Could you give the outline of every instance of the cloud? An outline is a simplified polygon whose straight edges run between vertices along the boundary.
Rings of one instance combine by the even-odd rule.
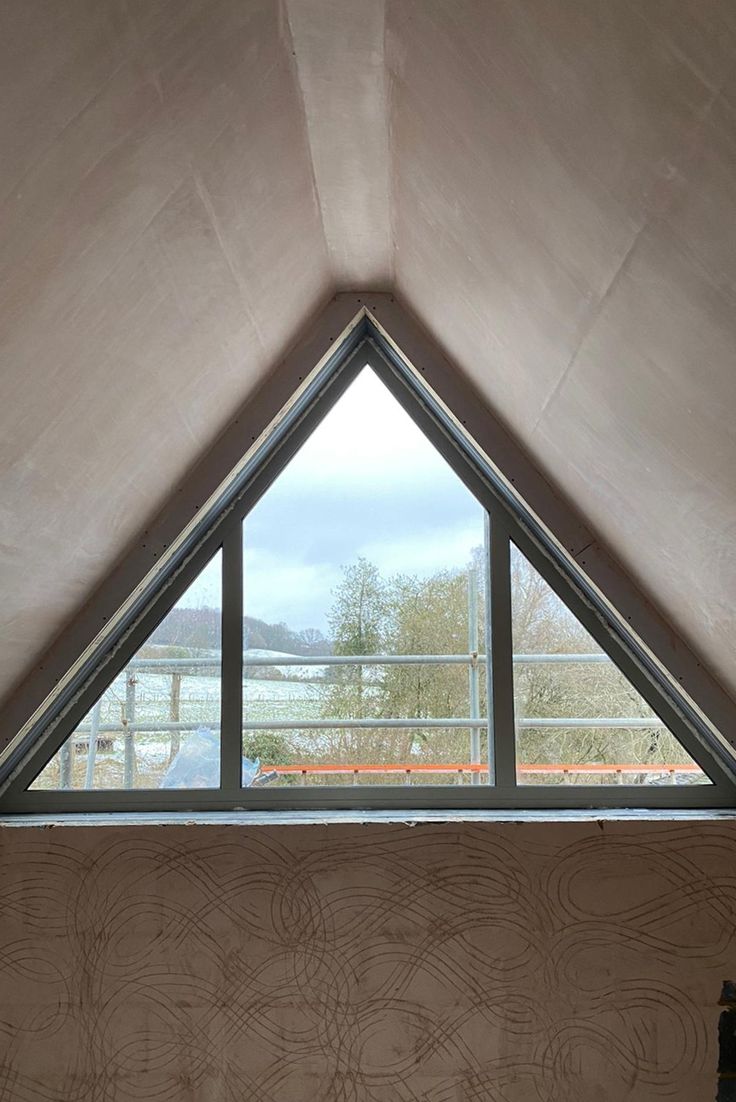
[[[331,605],[331,592],[340,580],[340,568],[330,563],[312,563],[301,561],[287,551],[255,549],[246,548],[244,568],[244,609],[246,614],[270,623],[286,622],[293,629],[298,630],[307,627],[326,627],[325,616]]]
[[[271,622],[284,621],[292,628],[316,627],[325,630],[332,592],[341,577],[341,568],[361,555],[376,563],[383,573],[413,573],[425,576],[443,569],[465,567],[472,549],[483,542],[483,511],[478,502],[374,374],[366,368],[347,391],[244,521],[246,613]],[[202,593],[213,594],[212,579],[204,579]],[[194,585],[190,602],[202,599]]]

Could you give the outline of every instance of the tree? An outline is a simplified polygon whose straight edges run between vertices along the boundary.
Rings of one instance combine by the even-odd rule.
[[[333,641],[333,653],[340,656],[379,654],[386,641],[388,605],[386,585],[376,566],[361,557],[356,563],[343,568],[343,578],[334,593],[333,605],[328,618]],[[331,703],[338,707],[341,718],[364,718],[366,704],[375,698],[375,679],[369,675],[367,680],[362,663],[355,666],[337,667],[331,692]]]
[[[518,663],[515,667],[515,700],[517,717],[587,718],[631,716],[644,717],[653,715],[645,700],[613,663],[606,661],[584,663],[532,664]],[[519,760],[530,763],[610,764],[623,763],[650,764],[685,760],[682,748],[670,733],[657,728],[596,728],[593,723],[589,728],[524,728],[518,735]],[[603,655],[602,649],[531,564],[514,547],[511,560],[514,650],[518,654],[580,654]]]
[[[311,628],[306,628],[299,632],[297,638],[301,646],[299,653],[303,653],[307,655],[325,655],[331,653],[331,644],[325,637],[322,632],[317,629]]]
[[[344,569],[342,581],[336,590],[329,619],[335,655],[463,653],[467,648],[467,581],[464,572],[447,571],[426,579],[400,574],[384,580],[374,565],[362,559]],[[321,695],[322,716],[339,718],[431,718],[465,714],[468,707],[467,668],[456,665],[393,664],[336,668],[331,683],[325,686]],[[351,731],[337,729],[323,737],[324,754],[344,762],[404,762],[420,757],[427,761],[448,760],[451,756],[468,757],[467,733],[455,730],[427,732],[391,728]]]
[[[356,563],[343,568],[343,579],[334,593],[333,606],[328,618],[333,640],[334,651],[336,655],[376,654],[384,639],[386,626],[386,587],[376,566],[360,556]]]
[[[463,571],[442,571],[428,578],[418,578],[405,575],[392,577],[388,584],[389,618],[388,649],[391,654],[421,655],[466,653],[468,646],[468,576]],[[467,666],[454,664],[416,664],[386,666],[382,683],[382,715],[412,718],[433,718],[463,716],[469,713]],[[409,760],[417,754],[427,760],[466,760],[468,753],[468,733],[454,728],[446,731],[433,729],[430,733],[414,730],[400,732],[401,760]]]
[[[517,736],[519,761],[529,763],[593,764],[672,762],[686,760],[674,737],[658,728],[611,729],[594,727],[596,717],[647,716],[652,714],[645,701],[611,662],[520,662],[514,663],[514,685],[517,719],[582,717],[591,719],[591,727],[520,728]],[[425,578],[401,574],[384,579],[376,567],[363,558],[344,569],[329,618],[335,655],[463,654],[484,648],[482,629],[474,646],[468,637],[468,602],[469,572],[476,571],[483,582],[483,557],[475,553],[467,570],[445,570]],[[317,687],[317,703],[323,718],[433,718],[467,716],[469,712],[468,666],[464,664],[407,664],[336,666],[331,679]],[[604,655],[600,647],[529,562],[514,548],[511,561],[513,644],[515,655],[576,654]],[[349,763],[469,761],[469,730],[456,728],[342,730],[338,728],[316,735],[309,751],[311,758]],[[478,585],[478,623],[484,624],[484,585]],[[480,715],[485,715],[485,673],[480,674]]]

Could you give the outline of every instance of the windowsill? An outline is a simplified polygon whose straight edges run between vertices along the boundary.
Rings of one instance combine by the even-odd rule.
[[[736,809],[639,809],[463,810],[357,810],[253,811],[73,813],[50,815],[0,815],[0,828],[99,827],[191,825],[206,826],[238,825],[243,826],[296,826],[342,824],[382,824],[389,823],[410,825],[426,823],[529,823],[646,821],[651,822],[710,822],[736,819]]]

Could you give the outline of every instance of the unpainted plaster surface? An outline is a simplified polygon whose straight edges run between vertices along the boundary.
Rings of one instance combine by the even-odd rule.
[[[395,825],[28,828],[0,831],[0,870],[2,877],[0,1098],[21,1102],[79,1098],[124,1102],[147,1097],[174,1102],[256,1098],[261,1102],[417,1102],[559,1102],[690,1101],[714,1098],[718,999],[722,977],[734,973],[734,823],[527,823]]]
[[[33,1],[4,5],[0,14],[0,516],[0,695],[7,690],[83,602],[273,364],[324,299],[331,285],[294,60],[280,7],[271,0],[212,0],[183,3],[100,1],[61,4]]]
[[[9,695],[118,559],[336,286],[392,286],[524,446],[732,693],[736,690],[731,641],[736,593],[735,384],[736,16],[731,0],[578,1],[484,0],[80,0],[70,5],[27,0],[0,11],[0,633],[0,696]]]
[[[557,0],[541,5],[517,0],[400,0],[388,4],[386,29],[391,113],[396,290],[473,381],[550,477],[574,502],[615,554],[733,692],[736,679],[731,647],[736,586],[736,462],[735,282],[736,188],[736,10],[730,0],[643,4]]]
[[[381,0],[348,4],[341,0],[286,0],[286,9],[304,103],[310,149],[323,226],[333,276],[339,288],[391,288],[393,275],[391,232],[389,140],[387,105],[387,78],[384,54],[385,3]]]

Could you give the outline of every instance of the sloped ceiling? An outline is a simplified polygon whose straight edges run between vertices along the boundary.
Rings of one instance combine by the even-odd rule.
[[[736,8],[730,0],[588,0],[72,0],[25,0],[0,6],[0,696],[9,694],[90,595],[147,520],[315,312],[337,289],[393,288],[669,618],[732,691],[736,691],[732,646],[736,569]]]

